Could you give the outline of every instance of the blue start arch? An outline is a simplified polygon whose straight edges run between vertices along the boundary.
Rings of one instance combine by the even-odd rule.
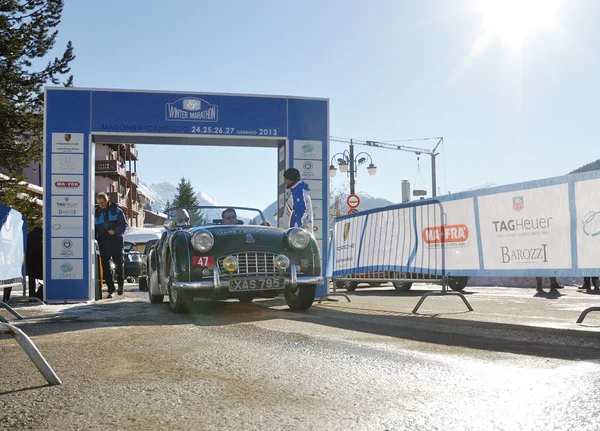
[[[45,171],[44,202],[44,299],[49,302],[86,301],[95,299],[93,211],[95,189],[94,178],[94,142],[111,143],[268,147],[278,148],[277,186],[272,189],[278,198],[278,222],[282,227],[286,222],[283,209],[285,188],[283,182],[283,171],[289,167],[298,168],[309,185],[314,209],[314,233],[320,245],[324,267],[327,258],[329,181],[328,176],[329,138],[329,100],[323,99],[279,96],[165,92],[126,90],[49,87],[45,89],[44,160]],[[327,293],[326,282],[317,289],[317,297]]]

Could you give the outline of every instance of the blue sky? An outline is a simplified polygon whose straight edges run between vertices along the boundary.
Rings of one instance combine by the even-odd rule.
[[[561,175],[600,157],[596,123],[600,107],[599,88],[595,80],[600,76],[599,35],[600,2],[593,0],[562,0],[556,13],[556,28],[525,35],[520,46],[495,37],[482,51],[474,44],[489,27],[474,0],[354,1],[250,1],[66,0],[56,49],[72,40],[77,58],[72,64],[76,87],[86,87],[286,95],[330,98],[330,135],[365,140],[391,141],[425,137],[444,136],[438,163],[438,183],[441,193],[456,192],[490,182],[500,185]],[[142,146],[137,170],[145,184],[167,181],[176,184],[182,175],[190,178],[195,189],[213,196],[217,201],[263,208],[276,199],[276,149]],[[379,171],[371,178],[361,166],[357,179],[357,191],[400,202],[400,183],[404,178],[414,183],[419,169],[415,154],[388,150],[362,148],[370,153]],[[425,185],[420,179],[413,186],[431,191],[430,158],[422,156],[420,165]],[[331,142],[331,154],[346,149],[345,145]],[[431,147],[434,141],[410,142],[412,146]],[[338,173],[331,186],[348,180]],[[227,155],[227,165],[213,163]],[[257,192],[244,192],[250,184]]]

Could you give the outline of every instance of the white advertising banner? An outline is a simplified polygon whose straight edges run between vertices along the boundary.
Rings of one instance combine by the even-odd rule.
[[[52,238],[51,243],[51,258],[83,258],[83,238]]]
[[[361,216],[340,221],[335,223],[333,233],[333,240],[334,248],[333,252],[334,264],[333,271],[341,271],[350,270],[358,266],[358,254],[361,236],[365,222],[366,216]]]
[[[323,162],[320,160],[303,160],[295,159],[294,162],[294,168],[298,169],[301,175],[301,179],[308,180],[313,180],[317,179],[321,181],[322,175]]]
[[[53,195],[83,195],[83,175],[52,175],[51,179],[52,183],[51,191]]]
[[[414,230],[413,215],[413,208],[401,208],[369,214],[362,241],[361,254],[359,265],[363,267],[400,266],[412,266],[417,240]]]
[[[418,215],[417,220],[418,231],[421,237],[422,253],[417,254],[417,267],[440,268],[438,259],[442,257],[439,253],[433,253],[434,250],[441,250],[443,241],[446,252],[445,268],[449,270],[456,269],[470,269],[475,270],[479,269],[479,253],[478,248],[474,206],[474,202],[472,198],[443,202],[444,217],[442,221],[439,215],[440,210],[438,205],[428,205],[417,208]]]
[[[512,270],[558,268],[572,268],[569,200],[567,183],[549,186],[483,196],[478,197],[479,213],[484,269],[507,269]]]
[[[53,173],[58,174],[84,174],[84,165],[83,154],[51,154],[52,160]]]
[[[51,220],[52,231],[51,234],[52,237],[83,237],[83,217],[52,217]]]
[[[84,149],[84,133],[52,133],[52,140],[51,144],[53,153],[83,153]]]
[[[301,140],[293,140],[293,159],[303,159],[322,160],[323,156],[323,141]]]
[[[84,196],[51,196],[51,212],[52,216],[83,216],[84,210],[83,200]]]
[[[577,238],[577,246],[578,264],[579,268],[600,268],[600,260],[598,253],[600,242],[600,179],[594,179],[585,181],[576,182],[574,187],[575,191]]]
[[[51,278],[60,280],[83,279],[83,259],[51,259]]]

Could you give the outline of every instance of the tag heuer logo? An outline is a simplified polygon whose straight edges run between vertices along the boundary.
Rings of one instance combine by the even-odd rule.
[[[346,222],[348,223],[345,223],[343,233],[343,239],[345,242],[348,238],[350,231],[350,222]]]
[[[513,200],[513,207],[516,211],[520,212],[524,207],[524,200],[522,196],[518,196],[520,197],[514,197]]]
[[[71,138],[71,134],[66,134],[65,133],[64,138],[66,142],[70,142]]]

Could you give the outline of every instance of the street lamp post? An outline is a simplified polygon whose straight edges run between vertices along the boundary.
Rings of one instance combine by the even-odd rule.
[[[355,195],[355,177],[357,174],[357,167],[363,164],[367,161],[367,157],[370,163],[367,169],[370,176],[375,175],[377,167],[373,163],[372,158],[367,152],[360,152],[355,157],[352,139],[350,141],[349,150],[345,150],[341,153],[337,153],[332,156],[329,171],[330,177],[334,177],[336,175],[337,169],[334,164],[334,160],[336,161],[342,173],[349,173],[350,177],[350,193]],[[341,156],[336,159],[336,156]],[[366,156],[366,157],[359,157],[360,156]]]

